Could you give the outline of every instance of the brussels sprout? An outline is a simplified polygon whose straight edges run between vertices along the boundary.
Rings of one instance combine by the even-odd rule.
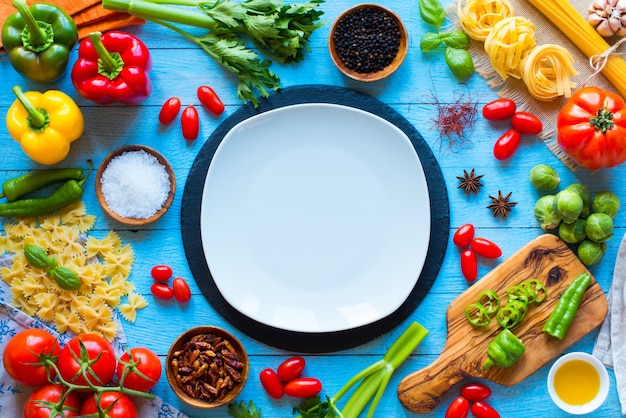
[[[578,243],[582,242],[586,237],[585,229],[586,221],[583,219],[579,219],[574,222],[570,224],[564,223],[560,224],[558,233],[560,238],[564,241],[571,244]]]
[[[593,213],[586,219],[585,232],[588,239],[597,242],[604,242],[610,239],[613,235],[613,223],[612,219],[609,215],[602,213]]]
[[[583,208],[579,217],[582,218],[586,218],[591,212],[591,194],[587,188],[583,185],[579,183],[573,183],[566,188],[566,190],[571,190],[577,193],[581,198],[583,202]]]
[[[599,262],[602,258],[606,250],[606,243],[600,243],[585,239],[579,244],[577,252],[579,258],[585,265],[590,266],[595,264]]]
[[[601,191],[596,194],[593,200],[592,208],[594,212],[602,213],[606,214],[612,218],[614,218],[618,211],[620,207],[620,199],[613,193],[609,191]]]
[[[539,164],[532,168],[530,172],[530,179],[531,183],[537,190],[541,190],[546,191],[553,190],[557,188],[560,182],[560,178],[558,174],[555,169],[545,164]]]
[[[558,227],[561,222],[561,219],[556,212],[554,208],[555,195],[547,195],[540,198],[536,203],[534,209],[534,214],[542,229],[547,230],[553,229]]]
[[[578,219],[583,209],[583,200],[578,194],[572,190],[565,189],[555,195],[554,204],[554,208],[556,212],[564,223],[572,223]]]

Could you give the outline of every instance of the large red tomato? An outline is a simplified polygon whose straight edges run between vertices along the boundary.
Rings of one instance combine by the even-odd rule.
[[[64,390],[63,386],[58,384],[48,384],[37,389],[28,397],[24,405],[23,414],[23,418],[37,418],[62,417],[69,418],[81,416],[80,410],[81,408],[81,402],[80,398],[76,392],[72,392],[67,395],[62,406],[58,408],[55,406],[58,402],[62,395]]]
[[[16,334],[6,345],[3,357],[3,361],[5,369],[10,376],[17,381],[25,385],[32,386],[38,386],[49,383],[45,367],[42,362],[45,357],[55,357],[59,355],[61,349],[56,337],[41,329],[27,329]],[[50,368],[50,377],[54,378],[56,374],[53,368]]]
[[[84,334],[72,338],[62,350],[57,363],[60,375],[67,381],[82,386],[87,385],[89,380],[93,385],[102,386],[110,382],[115,372],[117,361],[114,354],[113,349],[106,339],[96,334]],[[87,379],[81,373],[82,369],[86,369]],[[88,369],[85,368],[88,363]]]
[[[103,392],[100,397],[99,404],[100,410],[106,411],[106,417],[111,418],[138,418],[138,411],[133,401],[126,395],[119,392]],[[84,402],[81,409],[81,416],[98,416],[98,408],[96,405],[96,396],[95,394],[88,397]]]
[[[149,349],[142,347],[135,347],[130,350],[132,356],[133,362],[138,363],[134,366],[131,366],[123,381],[123,385],[127,388],[146,392],[156,385],[160,378],[162,373],[162,366],[158,355]],[[125,368],[123,363],[129,363],[130,358],[128,352],[120,358],[121,362],[118,363],[117,370],[118,378],[121,379]]]
[[[626,104],[622,98],[616,94],[605,91],[596,87],[584,87],[575,92],[560,111],[557,119],[558,137],[558,142],[563,151],[582,167],[593,170],[606,167],[616,166],[626,161]]]

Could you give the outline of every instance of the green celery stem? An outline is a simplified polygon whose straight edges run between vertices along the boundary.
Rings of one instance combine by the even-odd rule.
[[[25,0],[12,0],[12,4],[18,11],[29,31],[29,39],[32,45],[38,46],[44,44],[47,38],[46,32],[41,28],[32,14]]]
[[[16,85],[11,89],[28,114],[30,119],[30,123],[36,128],[41,128],[46,122],[46,118],[32,103],[25,95],[22,90],[20,86]]]
[[[388,350],[384,356],[384,360],[389,363],[394,370],[402,364],[406,359],[429,333],[429,331],[420,324],[416,322],[412,322],[409,326],[400,336]]]
[[[112,56],[109,52],[104,45],[102,41],[102,32],[92,32],[88,35],[90,40],[101,61],[104,68],[107,73],[113,73],[117,70],[118,63]]]
[[[382,380],[388,372],[384,369],[380,369],[375,373],[366,377],[356,389],[341,410],[341,412],[344,418],[357,418],[375,394],[380,386]]]
[[[197,12],[179,7],[155,3],[144,0],[102,0],[102,4],[103,8],[116,11],[129,13],[137,17],[149,20],[160,20],[202,28],[210,29],[215,25],[215,20],[206,14],[201,12]]]

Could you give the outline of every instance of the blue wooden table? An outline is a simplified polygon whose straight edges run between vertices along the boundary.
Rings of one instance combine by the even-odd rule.
[[[480,277],[542,232],[533,217],[533,206],[539,195],[528,182],[529,170],[538,163],[548,163],[558,170],[564,184],[582,182],[594,193],[604,189],[614,190],[622,200],[626,197],[626,166],[591,173],[585,170],[573,172],[563,165],[539,139],[525,137],[516,155],[500,163],[492,154],[493,143],[503,130],[503,125],[491,124],[479,117],[471,130],[465,147],[448,149],[448,144],[441,140],[433,122],[437,115],[436,97],[441,103],[451,103],[461,95],[481,105],[498,97],[476,73],[464,84],[459,84],[446,67],[442,54],[424,55],[419,48],[419,37],[429,29],[421,20],[417,1],[378,1],[396,11],[409,30],[410,42],[407,58],[399,70],[386,80],[370,83],[360,83],[344,77],[332,64],[327,48],[330,24],[342,11],[360,2],[344,0],[333,0],[321,5],[327,25],[315,32],[311,40],[311,51],[302,63],[295,65],[272,65],[285,87],[307,84],[326,84],[346,87],[375,97],[395,109],[416,127],[432,149],[443,172],[450,204],[450,238],[443,265],[430,291],[418,308],[399,326],[367,343],[345,351],[308,355],[306,374],[320,378],[326,394],[333,394],[354,374],[380,358],[411,321],[418,321],[430,331],[429,335],[395,374],[375,416],[383,417],[415,416],[401,406],[396,394],[397,385],[404,376],[433,362],[439,355],[445,343],[446,331],[445,311],[449,303],[468,287],[459,267],[459,253],[451,241],[452,234],[460,225],[470,222],[476,226],[477,234],[498,243],[503,248],[503,256],[495,262],[478,264]],[[86,166],[85,159],[92,158],[97,165],[112,149],[127,144],[144,144],[157,149],[169,160],[175,172],[178,188],[172,207],[159,221],[142,228],[128,227],[108,218],[97,202],[92,179],[88,184],[84,198],[89,213],[98,217],[92,234],[103,237],[112,228],[135,250],[135,261],[130,279],[150,305],[139,312],[136,323],[123,322],[123,327],[131,346],[146,346],[157,352],[163,359],[172,341],[186,329],[199,325],[215,325],[231,330],[241,339],[249,354],[251,363],[250,377],[238,400],[252,400],[261,408],[263,417],[289,417],[298,400],[287,397],[271,400],[263,390],[258,379],[259,372],[266,367],[274,367],[294,353],[276,349],[250,338],[222,318],[201,294],[191,274],[181,238],[181,204],[187,175],[201,146],[223,120],[243,105],[236,96],[236,80],[201,51],[175,33],[151,23],[127,29],[141,38],[151,50],[154,64],[152,75],[154,86],[152,95],[139,107],[99,106],[78,96],[67,74],[60,82],[46,86],[28,82],[13,70],[6,54],[0,54],[0,114],[4,116],[14,99],[10,89],[17,83],[25,90],[60,89],[75,98],[85,115],[86,132],[72,147],[69,157],[57,166]],[[494,393],[488,401],[505,417],[565,416],[549,399],[546,383],[550,363],[516,386],[506,387],[487,382]],[[199,85],[211,85],[226,104],[226,112],[218,117],[200,110],[201,130],[198,140],[187,142],[182,138],[179,120],[167,126],[159,124],[157,117],[162,103],[171,96],[178,96],[184,105],[193,104],[202,109],[195,94]],[[154,299],[150,293],[150,267],[162,263],[170,264],[175,275],[186,278],[192,287],[193,298],[186,304]],[[0,175],[2,180],[42,167],[25,156],[4,127],[0,131],[3,154]],[[626,226],[626,210],[617,214],[615,234],[601,263],[589,269],[608,294],[617,251]],[[164,377],[153,392],[191,417],[227,417],[227,408],[206,412],[179,403]],[[496,194],[512,192],[511,199],[518,202],[506,220],[495,218],[486,206],[490,203],[488,196]],[[465,196],[456,177],[473,168],[484,177],[480,194]],[[613,372],[609,371],[612,386],[607,400],[595,416],[620,416],[620,409]],[[459,392],[460,384],[451,389],[429,416],[443,417],[447,406]],[[596,337],[593,332],[567,350],[591,352]]]

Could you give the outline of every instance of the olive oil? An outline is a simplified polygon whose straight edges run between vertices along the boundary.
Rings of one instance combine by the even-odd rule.
[[[593,400],[599,392],[600,388],[600,376],[594,366],[583,360],[570,360],[563,363],[557,370],[554,376],[554,386],[557,396],[564,402],[570,405],[583,405]]]

